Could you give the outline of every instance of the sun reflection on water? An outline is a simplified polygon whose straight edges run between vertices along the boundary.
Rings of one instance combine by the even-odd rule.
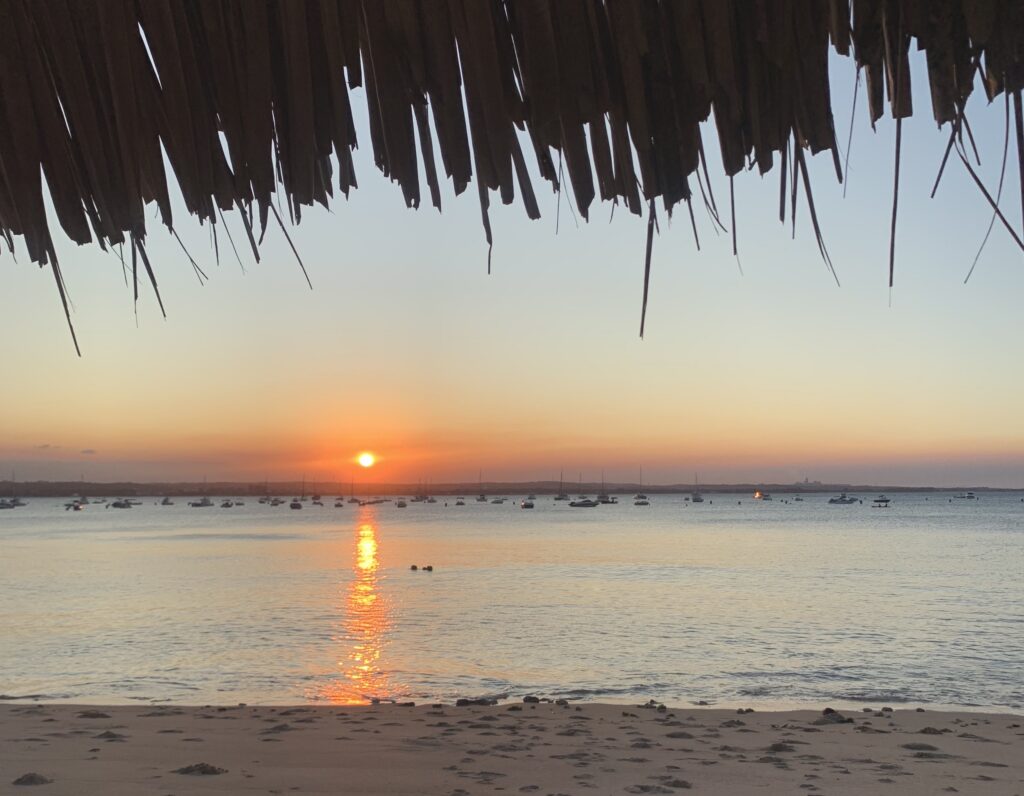
[[[362,506],[356,523],[353,577],[344,594],[342,627],[344,632],[341,639],[347,648],[345,657],[337,662],[341,676],[326,688],[322,698],[337,704],[363,704],[374,698],[389,698],[395,693],[396,687],[384,665],[383,657],[392,625],[390,602],[381,589],[379,549],[375,508]]]

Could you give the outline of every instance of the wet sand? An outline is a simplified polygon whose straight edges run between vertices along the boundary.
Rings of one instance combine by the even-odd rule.
[[[444,796],[487,794],[669,794],[689,791],[710,794],[989,794],[993,796],[1024,794],[1024,717],[1002,714],[934,712],[905,709],[823,715],[822,711],[752,712],[689,707],[665,709],[597,704],[563,705],[541,704],[379,706],[223,707],[32,705],[0,705],[0,793],[137,795],[142,794],[436,794]]]

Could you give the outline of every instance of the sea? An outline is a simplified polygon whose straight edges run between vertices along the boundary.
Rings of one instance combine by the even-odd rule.
[[[1014,711],[1024,706],[1024,492],[981,492],[976,500],[957,499],[952,492],[893,493],[890,508],[872,508],[873,493],[850,505],[829,505],[827,495],[776,495],[769,503],[744,494],[709,494],[697,505],[686,495],[653,494],[645,507],[623,494],[617,504],[578,509],[541,494],[532,510],[520,508],[521,495],[496,504],[438,496],[436,503],[334,504],[272,507],[246,496],[243,506],[192,508],[185,497],[166,507],[149,497],[127,511],[94,504],[69,512],[60,498],[36,498],[0,517],[0,699],[86,703],[167,702],[186,704],[358,704],[374,700],[433,701],[483,697],[518,699],[525,695],[602,702],[768,708],[902,705]]]

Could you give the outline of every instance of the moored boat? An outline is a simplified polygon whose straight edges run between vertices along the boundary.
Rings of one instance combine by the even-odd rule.
[[[857,498],[848,495],[843,491],[839,496],[833,497],[829,499],[828,503],[834,505],[850,505],[858,502]]]

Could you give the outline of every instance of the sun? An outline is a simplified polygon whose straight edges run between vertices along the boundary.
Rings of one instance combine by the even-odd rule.
[[[376,458],[372,453],[364,452],[357,457],[358,464],[365,468],[371,467],[375,464]]]

